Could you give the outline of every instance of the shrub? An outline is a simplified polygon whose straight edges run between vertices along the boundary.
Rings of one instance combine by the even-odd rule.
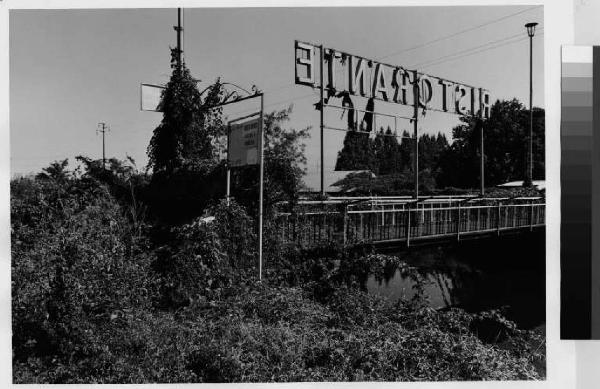
[[[413,301],[393,301],[365,292],[363,283],[369,276],[384,277],[398,270],[419,280],[419,274],[398,257],[375,254],[370,246],[362,245],[343,250],[332,244],[308,250],[297,247],[273,247],[280,257],[270,257],[266,280],[258,283],[253,265],[255,235],[249,227],[253,220],[234,201],[229,207],[221,201],[205,212],[215,219],[197,218],[187,224],[175,227],[162,237],[167,243],[150,251],[146,230],[133,230],[120,205],[106,188],[92,178],[64,177],[60,180],[26,179],[11,182],[11,213],[13,269],[13,361],[14,381],[20,383],[138,383],[161,382],[237,382],[475,380],[538,379],[543,376],[544,336],[518,329],[495,310],[474,315],[459,309],[435,310],[426,305],[420,292]],[[164,306],[152,305],[159,295]]]
[[[128,235],[130,231],[120,209],[105,188],[88,181],[71,181],[66,184],[57,184],[50,181],[22,180],[13,184],[13,199],[11,203],[12,251],[13,338],[15,359],[25,359],[29,355],[58,355],[68,359],[87,352],[88,335],[94,323],[109,322],[119,313],[135,307],[148,307],[155,287],[148,269],[149,257],[140,253],[134,258],[130,255],[133,251],[130,246],[138,244],[137,240]]]

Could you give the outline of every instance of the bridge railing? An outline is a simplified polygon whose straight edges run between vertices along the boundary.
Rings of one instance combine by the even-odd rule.
[[[344,244],[349,244],[366,241],[373,242],[405,241],[408,245],[412,241],[428,239],[455,237],[459,239],[463,236],[476,234],[493,233],[499,234],[508,230],[531,229],[545,225],[545,203],[528,202],[485,204],[431,204],[427,206],[384,206],[367,209],[358,209],[348,206],[336,209],[309,211],[294,214],[284,213],[279,215],[277,221],[282,241],[299,243],[310,246],[333,241]]]

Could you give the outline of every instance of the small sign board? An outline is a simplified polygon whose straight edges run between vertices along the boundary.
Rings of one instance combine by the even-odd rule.
[[[147,111],[160,112],[159,106],[161,99],[161,94],[164,89],[164,86],[155,85],[149,84],[141,84],[140,94],[141,100],[141,111]]]
[[[230,128],[228,154],[229,167],[239,167],[249,165],[255,165],[259,163],[259,159],[258,157],[260,144],[259,123],[259,119],[255,119],[241,123],[232,124]]]

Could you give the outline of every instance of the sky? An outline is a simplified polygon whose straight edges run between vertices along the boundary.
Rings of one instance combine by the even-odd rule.
[[[202,89],[219,77],[249,89],[254,84],[265,93],[265,109],[269,111],[283,109],[293,104],[291,120],[286,125],[292,128],[311,127],[307,148],[307,185],[316,188],[319,174],[319,114],[312,106],[318,99],[318,91],[307,86],[294,84],[294,40],[307,41],[392,64],[416,69],[437,76],[489,89],[494,100],[517,98],[525,104],[529,103],[529,41],[523,25],[531,20],[539,23],[533,46],[533,105],[543,107],[543,6],[436,7],[250,8],[189,8],[185,10],[184,53],[186,63]],[[169,46],[176,45],[176,9],[117,9],[111,10],[10,10],[10,101],[11,175],[38,172],[52,161],[82,155],[101,159],[103,142],[96,132],[98,122],[105,122],[111,127],[106,137],[107,157],[133,157],[141,169],[147,164],[146,147],[163,114],[140,110],[140,83],[165,84],[171,72]],[[450,139],[452,127],[458,123],[458,115],[431,111],[419,120],[419,133],[444,133]],[[325,131],[325,172],[332,171],[344,137],[343,132]],[[224,113],[231,119],[258,109],[255,101],[229,106]],[[412,108],[383,102],[377,109],[409,115]],[[340,121],[340,112],[327,112],[326,122]],[[407,122],[399,125],[398,130],[411,128]]]

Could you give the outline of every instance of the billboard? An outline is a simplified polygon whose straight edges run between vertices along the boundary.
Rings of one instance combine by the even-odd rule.
[[[260,142],[259,119],[254,119],[241,123],[231,124],[228,141],[228,162],[230,167],[239,167],[249,165],[255,165],[259,163],[259,152]]]
[[[295,40],[295,83],[320,88],[320,72],[322,63],[323,87],[329,96],[339,96],[342,92],[350,95],[405,105],[414,105],[413,85],[416,72],[419,89],[419,106],[423,108],[462,115],[480,114],[488,119],[491,103],[491,96],[487,90],[416,71],[406,69],[401,66],[387,64],[337,50]]]

